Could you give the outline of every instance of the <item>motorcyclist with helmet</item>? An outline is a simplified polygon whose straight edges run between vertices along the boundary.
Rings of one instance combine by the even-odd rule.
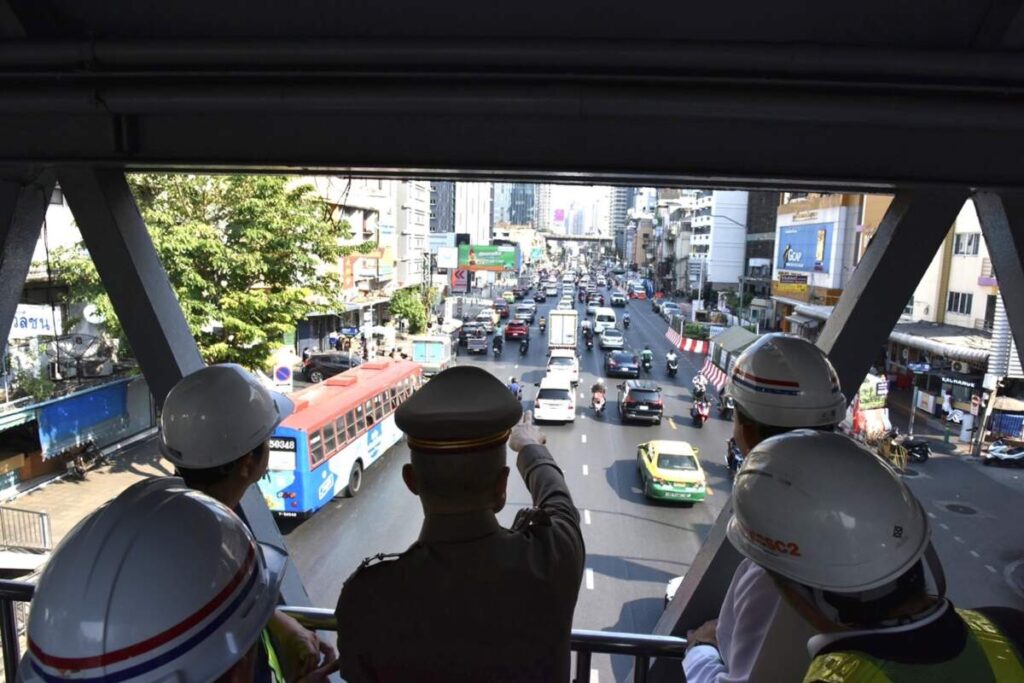
[[[653,361],[654,354],[649,345],[645,345],[644,349],[642,350],[640,355],[642,364],[644,365],[646,369],[649,369]]]
[[[725,393],[734,399],[733,436],[743,458],[759,443],[773,436],[802,427],[831,432],[845,417],[846,403],[840,389],[838,377],[829,360],[819,348],[805,339],[781,334],[769,334],[761,337],[738,357],[730,374]],[[684,667],[689,683],[708,683],[723,675],[738,683],[747,680],[762,648],[770,625],[781,601],[781,596],[767,573],[751,560],[743,560],[736,569],[720,610],[719,618],[705,623],[691,632]],[[732,503],[727,501],[720,515],[726,521],[732,513]]]
[[[603,412],[604,407],[606,403],[606,388],[601,378],[597,378],[591,388],[592,400],[592,407],[599,413]]]
[[[624,329],[628,329],[630,325],[630,321],[631,321],[629,313],[624,313],[622,318],[623,322]]]
[[[812,660],[803,680],[816,683],[970,681],[1024,681],[1024,613],[1010,607],[957,610],[944,594],[941,566],[930,549],[930,523],[923,507],[900,476],[878,456],[843,434],[799,429],[761,442],[750,452],[733,489],[733,510],[726,537],[746,559],[765,569],[785,602],[817,633],[805,645]],[[927,560],[935,590],[930,592],[925,569]]]

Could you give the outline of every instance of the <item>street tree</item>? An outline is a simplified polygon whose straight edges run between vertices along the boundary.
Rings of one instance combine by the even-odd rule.
[[[392,296],[389,305],[390,314],[396,318],[404,318],[408,321],[410,334],[418,334],[426,328],[427,314],[422,293],[418,288],[397,289]]]
[[[312,187],[285,176],[263,175],[226,175],[142,174],[129,176],[129,182],[156,249],[204,359],[209,363],[236,362],[253,369],[266,368],[276,347],[294,330],[296,322],[315,310],[335,309],[341,289],[339,269],[327,267],[352,252],[367,253],[377,246],[371,242],[343,247],[352,232],[347,222],[337,218],[337,209],[316,195]],[[70,301],[95,303],[107,321],[108,332],[124,340],[122,329],[87,251],[82,245],[54,253],[55,275],[69,287]]]

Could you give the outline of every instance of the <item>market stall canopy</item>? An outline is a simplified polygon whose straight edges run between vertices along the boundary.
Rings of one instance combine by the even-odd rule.
[[[740,326],[733,326],[721,332],[710,339],[711,342],[731,354],[737,354],[755,342],[760,336]]]
[[[898,323],[890,335],[890,340],[912,348],[941,355],[949,359],[984,365],[988,360],[992,337],[984,331],[937,323],[919,321],[910,323]]]

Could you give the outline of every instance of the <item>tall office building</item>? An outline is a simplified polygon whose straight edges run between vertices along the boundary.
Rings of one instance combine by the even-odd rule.
[[[492,226],[502,222],[514,225],[528,225],[532,227],[536,225],[537,208],[536,203],[537,185],[530,183],[494,183],[492,197]]]
[[[610,213],[609,220],[611,233],[617,253],[625,259],[627,250],[627,242],[625,233],[628,217],[628,211],[630,203],[631,188],[623,187],[612,187],[610,194]]]
[[[547,184],[541,184],[537,186],[537,195],[536,228],[541,231],[550,231],[552,227],[551,185]]]
[[[465,233],[470,235],[470,244],[489,244],[491,235],[492,202],[492,183],[480,182],[456,182],[455,187],[454,199],[455,233]]]
[[[430,233],[450,233],[455,231],[455,183],[450,181],[436,181],[430,183]]]

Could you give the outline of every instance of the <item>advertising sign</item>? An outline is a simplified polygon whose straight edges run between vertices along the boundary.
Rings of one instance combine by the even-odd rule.
[[[884,408],[886,404],[887,384],[881,381],[880,377],[868,375],[862,383],[859,389],[859,396],[860,408],[863,410],[868,410],[880,408]],[[886,393],[878,393],[878,387],[884,385],[886,389]]]
[[[17,304],[9,335],[9,339],[27,339],[40,336],[61,336],[61,312],[59,308],[52,309],[46,305]]]
[[[449,269],[458,267],[458,249],[453,246],[445,246],[437,249],[437,257],[436,264],[439,269]]]
[[[467,293],[469,289],[469,271],[465,269],[456,269],[452,271],[451,288],[454,293]]]
[[[531,262],[535,263],[543,259],[544,255],[544,249],[541,247],[533,247],[531,251]]]
[[[808,292],[808,284],[792,284],[780,282],[774,282],[772,289],[772,294],[782,296],[805,297]]]
[[[801,284],[805,285],[808,284],[808,277],[809,276],[797,273],[779,272],[779,282],[787,284]]]
[[[560,223],[564,222],[565,218],[565,210],[560,208],[554,210],[554,218],[555,222]]]
[[[498,246],[490,245],[459,245],[458,266],[470,271],[492,271],[496,272],[513,271],[518,270],[517,257],[517,250],[514,246],[502,245]]]
[[[777,271],[786,270],[804,272],[829,272],[829,262],[833,227],[833,223],[820,223],[809,225],[779,227],[777,263]]]

